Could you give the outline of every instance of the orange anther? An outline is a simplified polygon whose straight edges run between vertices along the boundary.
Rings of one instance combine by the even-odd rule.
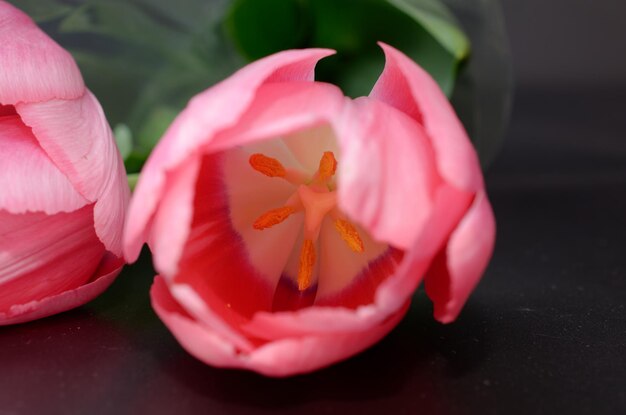
[[[352,251],[360,253],[364,251],[364,246],[359,234],[355,227],[349,222],[345,220],[341,219],[337,219],[334,223],[336,229],[339,233],[343,240],[345,241]]]
[[[314,268],[316,261],[316,255],[313,240],[305,239],[303,243],[300,255],[298,273],[297,278],[298,288],[300,291],[304,291],[311,286],[312,282]]]
[[[252,167],[259,172],[269,177],[285,177],[286,171],[283,165],[277,160],[259,153],[250,155],[249,162]]]
[[[258,218],[254,221],[253,227],[254,229],[261,230],[269,228],[282,222],[287,219],[290,215],[296,211],[296,209],[290,206],[285,206],[279,208],[273,209],[263,214]]]
[[[337,162],[334,156],[333,152],[326,151],[320,160],[318,172],[320,180],[327,180],[331,178],[335,174],[337,166]]]

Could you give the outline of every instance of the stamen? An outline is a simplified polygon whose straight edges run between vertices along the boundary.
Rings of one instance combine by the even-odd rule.
[[[320,180],[325,181],[331,178],[335,174],[337,166],[337,162],[332,151],[325,151],[320,161],[318,171],[318,176]]]
[[[312,283],[313,272],[316,261],[316,255],[313,240],[305,239],[302,246],[299,263],[298,273],[297,277],[298,287],[299,291],[305,291]]]
[[[285,177],[286,171],[283,165],[277,160],[259,153],[250,155],[249,162],[252,167],[259,172],[269,177]]]
[[[352,251],[360,253],[364,252],[364,246],[359,234],[355,227],[349,222],[345,220],[341,219],[336,219],[334,223],[336,229],[339,233],[343,240],[345,241]]]
[[[304,210],[305,214],[304,235],[306,239],[317,240],[321,227],[323,221],[326,215],[335,207],[337,202],[336,193],[328,191],[324,192],[317,192],[302,184],[298,189],[298,194]]]
[[[282,222],[288,218],[292,214],[297,211],[294,207],[290,206],[285,206],[279,208],[273,209],[263,214],[258,218],[254,221],[253,227],[254,229],[261,230],[269,228]]]
[[[286,202],[284,206],[265,212],[254,221],[253,228],[257,230],[262,230],[270,228],[281,223],[296,212],[304,212],[303,241],[300,252],[297,275],[297,286],[301,296],[309,296],[306,302],[298,303],[297,307],[284,299],[277,289],[275,301],[280,307],[285,304],[291,304],[288,308],[298,308],[312,304],[315,295],[310,288],[314,283],[314,273],[317,262],[316,243],[324,220],[328,215],[333,222],[338,233],[351,250],[357,253],[364,253],[364,244],[355,226],[341,215],[337,208],[337,192],[335,186],[331,181],[336,172],[338,163],[332,151],[325,151],[320,160],[318,170],[312,177],[296,169],[287,169],[278,160],[259,153],[251,154],[249,162],[253,169],[269,177],[279,177],[298,187]]]

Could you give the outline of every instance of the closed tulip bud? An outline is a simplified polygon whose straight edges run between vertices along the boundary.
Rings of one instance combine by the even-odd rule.
[[[79,71],[72,57],[38,28],[29,17],[4,1],[0,1],[0,325],[22,322],[64,311],[83,304],[97,296],[112,282],[124,263],[121,244],[124,219],[129,193],[123,164],[104,114],[96,98],[86,89]]]

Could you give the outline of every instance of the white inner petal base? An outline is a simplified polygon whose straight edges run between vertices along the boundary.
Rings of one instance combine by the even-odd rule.
[[[281,285],[290,285],[295,296],[302,291],[313,291],[314,303],[337,295],[355,283],[358,276],[367,274],[368,267],[380,258],[389,254],[390,248],[388,244],[374,241],[365,230],[355,224],[351,224],[362,244],[362,252],[357,252],[346,241],[336,227],[337,217],[350,221],[337,208],[335,203],[327,215],[325,208],[311,208],[301,201],[303,193],[312,193],[315,202],[336,192],[336,178],[332,175],[320,186],[321,159],[328,151],[333,154],[337,162],[341,164],[341,155],[333,132],[329,126],[323,125],[283,137],[279,137],[227,151],[223,155],[222,172],[230,210],[230,219],[234,230],[241,236],[247,251],[249,263],[276,289]],[[256,170],[251,164],[251,156],[259,154],[278,161],[289,173],[284,177],[271,177]],[[266,213],[290,204],[299,207],[285,219],[262,230],[255,227],[255,221]],[[303,245],[306,239],[312,240],[315,252],[310,285],[302,284]],[[317,223],[318,232],[311,232],[311,223]],[[311,209],[320,210],[321,214],[311,214]]]

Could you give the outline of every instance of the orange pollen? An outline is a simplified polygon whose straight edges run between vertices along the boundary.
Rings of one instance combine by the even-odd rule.
[[[297,210],[293,207],[289,206],[285,206],[279,208],[273,209],[261,215],[260,217],[256,219],[253,225],[253,229],[261,230],[269,228],[282,222],[288,218],[292,214]]]
[[[249,161],[250,165],[257,171],[269,177],[285,177],[286,171],[283,165],[277,160],[273,158],[266,156],[262,154],[257,153],[250,156]]]
[[[319,174],[319,178],[323,180],[327,180],[331,178],[335,174],[337,166],[337,162],[334,156],[333,152],[325,151],[320,161],[318,170]]]
[[[334,223],[336,229],[339,233],[343,240],[345,241],[352,251],[359,253],[364,252],[364,246],[359,234],[355,227],[349,222],[345,220],[341,219],[337,219]]]
[[[299,291],[303,291],[310,287],[312,281],[314,268],[316,261],[316,254],[314,245],[312,240],[306,238],[303,243],[300,255],[297,279],[298,287]]]

